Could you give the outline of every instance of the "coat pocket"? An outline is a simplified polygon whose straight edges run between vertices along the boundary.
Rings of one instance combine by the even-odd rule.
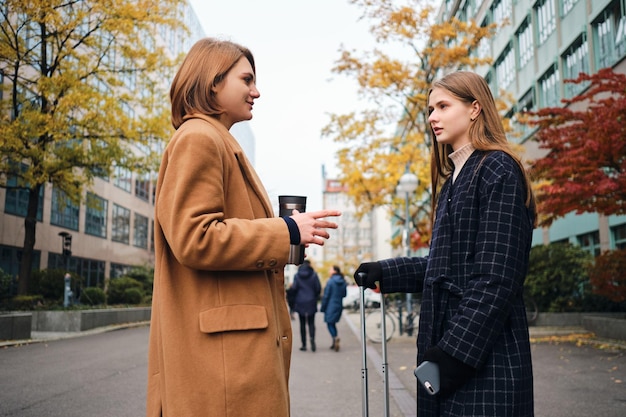
[[[231,331],[259,329],[264,329],[268,327],[268,320],[266,308],[260,305],[228,305],[214,308],[200,312],[199,317],[200,330],[204,333],[215,333]]]

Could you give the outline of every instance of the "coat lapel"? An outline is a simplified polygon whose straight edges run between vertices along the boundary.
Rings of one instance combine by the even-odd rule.
[[[205,120],[219,130],[224,137],[226,143],[233,153],[238,162],[241,171],[244,176],[250,185],[253,191],[257,196],[263,207],[266,217],[270,218],[274,216],[273,209],[268,195],[262,183],[237,140],[234,137],[220,122],[211,117],[201,114],[195,113],[190,115],[185,116],[184,119],[199,118]]]
[[[261,202],[266,213],[267,217],[274,217],[273,211],[268,194],[267,193],[259,178],[242,149],[238,145],[238,149],[235,150],[235,155],[238,161],[241,171],[252,187],[253,190]]]

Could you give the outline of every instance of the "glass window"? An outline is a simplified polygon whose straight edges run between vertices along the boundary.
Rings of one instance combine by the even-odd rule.
[[[134,232],[133,236],[134,246],[147,249],[148,247],[148,218],[140,214],[135,213],[134,220]]]
[[[543,44],[556,29],[556,22],[555,15],[554,0],[540,0],[535,7],[535,12],[537,19],[537,31],[539,44]]]
[[[492,56],[491,49],[491,40],[487,37],[483,37],[479,43],[477,52],[478,58],[484,59]],[[480,27],[484,28],[487,27],[490,23],[489,19],[485,19]]]
[[[612,20],[610,17],[601,21],[594,25],[594,31],[597,41],[597,48],[596,48],[599,67],[606,67],[610,66],[615,58],[614,53]]]
[[[26,217],[28,208],[28,203],[30,192],[27,188],[27,185],[22,188],[18,188],[18,180],[16,176],[12,176],[7,179],[5,201],[5,213],[19,216]],[[37,215],[37,220],[42,221],[43,208],[44,186],[41,186],[39,192],[39,199]],[[21,164],[21,171],[23,172],[28,169],[28,165],[24,164]],[[16,169],[16,166],[11,165]]]
[[[511,18],[512,12],[512,0],[495,0],[492,6],[493,21],[498,22],[503,22],[506,20]]]
[[[113,241],[122,243],[129,244],[130,224],[130,210],[116,204],[113,204],[112,217],[112,237],[111,237]]]
[[[516,106],[516,111],[521,113],[529,111],[534,111],[536,110],[534,94],[534,88],[531,88],[518,102]],[[517,117],[513,116],[511,119],[515,126],[515,129],[521,133],[524,138],[530,134],[533,127],[527,124],[522,124],[517,121]]]
[[[80,259],[80,275],[83,279],[83,287],[95,287],[104,288],[104,280],[105,262],[97,260],[89,259]]]
[[[588,44],[584,33],[566,52],[563,58],[563,63],[564,79],[576,79],[580,73],[590,73],[590,68]],[[574,97],[582,91],[587,85],[587,83],[573,84],[575,83],[565,83],[565,93],[568,98]]]
[[[461,20],[466,21],[467,21],[471,20],[476,12],[476,7],[475,0],[468,0],[466,1],[465,1],[462,7],[461,14]]]
[[[50,252],[48,256],[48,262],[47,269],[61,269],[65,270],[79,274],[80,264],[80,258],[72,256],[66,256],[59,254]]]
[[[456,1],[454,0],[445,0],[445,3],[446,17],[451,17],[452,15],[453,10],[456,3]]]
[[[145,201],[150,201],[150,174],[145,174],[141,175],[137,175],[135,181],[135,195],[139,198]]]
[[[596,231],[576,236],[578,243],[581,247],[589,252],[595,256],[599,256],[601,252],[600,249],[600,242],[599,233],[600,232]]]
[[[114,185],[128,192],[132,192],[131,191],[132,182],[131,184],[132,176],[131,171],[126,168],[122,167],[116,166],[114,170]]]
[[[622,15],[617,23],[617,27],[615,39],[617,49],[617,53],[620,57],[626,55],[626,16]]]
[[[561,2],[561,9],[562,11],[561,16],[565,16],[574,6],[577,2],[579,0],[560,0]]]
[[[132,268],[132,266],[130,265],[119,264],[115,263],[111,263],[111,270],[110,274],[112,279],[121,277],[127,274]]]
[[[559,88],[560,84],[559,75],[556,65],[553,65],[539,80],[539,98],[541,107],[555,107],[559,106],[560,100]]]
[[[85,226],[85,233],[96,236],[106,238],[107,234],[107,223],[108,201],[92,193],[87,193]]]
[[[528,16],[520,27],[517,33],[517,37],[519,53],[519,64],[520,68],[524,67],[527,63],[531,61],[534,53],[533,46],[532,26],[530,23],[530,16]]]
[[[620,2],[613,2],[613,4],[606,9],[592,25],[595,47],[595,55],[598,68],[611,67],[617,62],[618,58],[623,56],[626,52],[626,39],[624,32],[626,21],[621,10]]]
[[[516,73],[515,62],[515,58],[513,49],[509,45],[504,51],[500,59],[496,63],[496,76],[498,83],[499,88],[504,89],[510,86],[515,79]]]
[[[8,295],[17,295],[17,290],[18,284],[17,279],[19,272],[23,248],[16,248],[18,247],[0,245],[0,269],[5,273],[13,277],[8,289]],[[40,269],[41,253],[39,250],[34,250],[31,266],[33,271]]]
[[[55,187],[52,194],[51,215],[50,223],[59,226],[73,230],[79,230],[78,226],[79,218],[79,207],[76,203],[72,202],[65,192]]]
[[[612,233],[615,246],[616,249],[626,249],[626,224],[621,225],[610,228]]]

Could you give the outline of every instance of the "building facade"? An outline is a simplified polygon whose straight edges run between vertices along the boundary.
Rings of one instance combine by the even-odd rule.
[[[438,17],[439,21],[455,17],[462,21],[473,20],[482,25],[493,23],[509,22],[491,38],[483,42],[477,53],[484,57],[493,57],[493,64],[477,70],[488,82],[496,96],[503,90],[515,97],[516,104],[510,111],[509,116],[513,117],[518,111],[560,106],[562,98],[571,98],[580,93],[585,86],[563,82],[564,80],[577,78],[580,73],[594,73],[603,68],[610,67],[620,73],[626,73],[626,3],[621,0],[445,0],[440,8]],[[567,241],[578,245],[597,255],[602,251],[626,247],[626,216],[605,216],[594,213],[578,215],[571,213],[552,224],[550,228],[536,229],[533,238],[533,245]],[[541,155],[527,128],[517,125],[522,134],[521,141],[530,159]]]
[[[85,191],[83,203],[76,205],[48,183],[40,196],[33,269],[50,269],[65,268],[83,278],[83,287],[102,286],[106,277],[119,277],[132,266],[152,266],[154,259],[153,230],[154,195],[157,173],[141,174],[118,168],[110,178],[96,178],[89,190]],[[28,200],[26,191],[0,187],[0,269],[14,277],[18,275],[21,253],[24,242],[24,221]],[[181,15],[189,32],[157,29],[160,40],[166,44],[173,57],[188,51],[192,44],[205,35],[201,25],[191,5],[187,3]],[[249,130],[244,128],[240,133],[250,143],[246,146],[254,151],[254,138]],[[9,177],[7,186],[11,186],[13,180]]]
[[[340,226],[336,229],[329,229],[330,238],[326,241],[321,251],[322,261],[336,263],[342,266],[345,274],[351,275],[361,262],[377,260],[391,257],[391,220],[383,208],[378,208],[360,218],[356,217],[356,210],[354,205],[347,194],[346,186],[342,185],[339,180],[324,178],[323,199],[323,207],[340,210],[343,214],[335,220]]]

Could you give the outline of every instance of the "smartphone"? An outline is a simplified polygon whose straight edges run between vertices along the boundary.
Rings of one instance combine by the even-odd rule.
[[[434,395],[438,393],[440,388],[439,369],[437,364],[433,362],[424,361],[414,370],[414,374],[417,378],[419,382],[425,389],[430,395]]]

